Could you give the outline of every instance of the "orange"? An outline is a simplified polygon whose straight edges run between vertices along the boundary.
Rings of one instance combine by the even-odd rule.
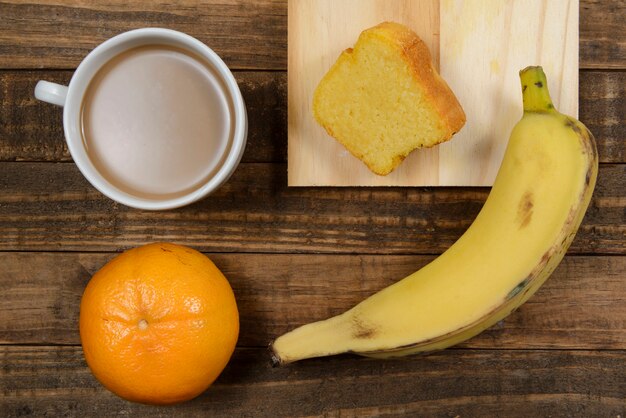
[[[226,278],[208,257],[190,248],[167,243],[155,243],[126,251],[102,267],[89,282],[83,295],[80,308],[80,335],[86,361],[94,375],[107,389],[128,400],[152,404],[172,404],[193,398],[207,389],[223,370],[234,351],[239,331],[239,318],[234,294]]]

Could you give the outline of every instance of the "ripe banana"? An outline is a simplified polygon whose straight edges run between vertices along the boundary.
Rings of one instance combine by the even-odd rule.
[[[551,101],[542,67],[528,67],[520,72],[523,95],[524,115],[512,132],[503,161],[491,192],[482,210],[464,235],[442,255],[415,273],[375,294],[341,315],[322,321],[302,326],[277,338],[271,345],[272,359],[276,366],[308,358],[351,352],[367,356],[387,358],[443,349],[471,338],[505,317],[522,304],[542,285],[561,261],[581,222],[590,201],[597,177],[598,157],[594,138],[582,123],[557,111]]]

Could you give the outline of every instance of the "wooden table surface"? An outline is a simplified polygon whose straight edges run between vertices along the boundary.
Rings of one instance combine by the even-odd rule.
[[[423,357],[386,361],[347,356],[306,361],[281,368],[271,369],[266,347],[271,339],[295,326],[342,312],[366,296],[417,269],[449,247],[472,222],[489,193],[487,188],[287,188],[287,115],[287,0],[135,1],[14,1],[0,1],[0,413],[4,416],[359,416],[383,416],[625,417],[626,411],[626,11],[625,0],[580,0],[580,118],[597,137],[601,163],[597,188],[586,218],[566,258],[546,285],[525,305],[500,324],[456,348]],[[214,48],[234,71],[248,106],[250,121],[249,143],[243,161],[231,180],[210,198],[180,210],[153,213],[130,209],[104,198],[85,181],[71,160],[63,139],[61,109],[35,101],[32,88],[39,79],[67,83],[80,60],[97,44],[122,31],[145,26],[162,26],[187,32]],[[241,312],[241,332],[238,349],[221,378],[198,399],[173,407],[153,407],[125,402],[104,389],[89,372],[82,354],[77,327],[80,297],[89,278],[101,265],[123,249],[158,240],[187,244],[207,253],[232,281]]]

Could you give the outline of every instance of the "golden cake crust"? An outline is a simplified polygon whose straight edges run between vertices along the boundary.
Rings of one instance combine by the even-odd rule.
[[[424,87],[432,105],[438,112],[445,125],[449,130],[449,136],[440,143],[448,140],[462,128],[466,121],[466,116],[460,103],[446,82],[435,69],[432,62],[432,57],[426,45],[417,34],[405,26],[392,22],[384,22],[368,30],[377,32],[380,36],[384,36],[391,42],[395,42],[404,54],[404,58],[411,68],[416,79]]]

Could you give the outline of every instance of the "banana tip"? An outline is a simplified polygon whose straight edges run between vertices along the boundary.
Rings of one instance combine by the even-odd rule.
[[[273,345],[273,342],[271,342],[268,347],[268,348],[270,355],[270,363],[273,368],[281,366],[284,364],[282,360],[279,355],[275,352]]]

